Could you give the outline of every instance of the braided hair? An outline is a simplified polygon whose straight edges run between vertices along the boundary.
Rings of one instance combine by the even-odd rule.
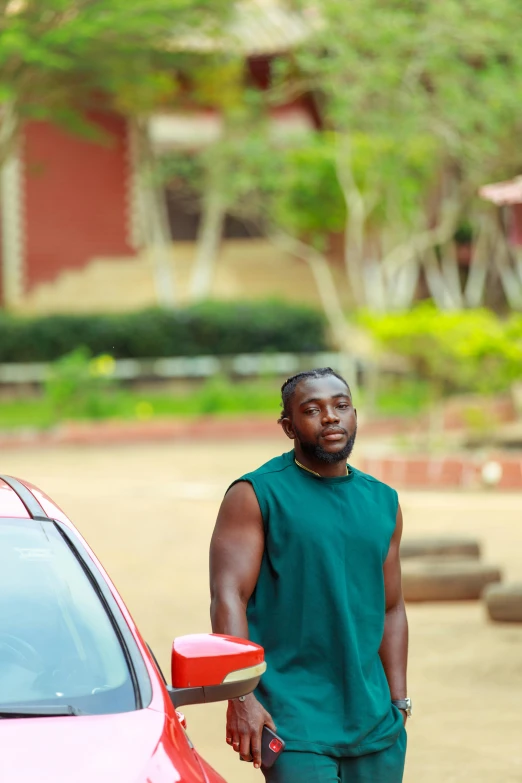
[[[323,367],[301,372],[287,379],[281,387],[281,399],[282,409],[278,423],[281,423],[283,419],[289,416],[291,401],[297,386],[301,381],[311,378],[315,379],[329,376],[333,376],[337,378],[345,384],[349,389],[349,386],[345,379],[330,367]]]

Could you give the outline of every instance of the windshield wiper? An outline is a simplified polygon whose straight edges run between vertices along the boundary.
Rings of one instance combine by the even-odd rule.
[[[60,704],[56,705],[13,706],[0,706],[0,718],[30,718],[49,717],[72,716],[83,715],[82,711],[71,705]]]

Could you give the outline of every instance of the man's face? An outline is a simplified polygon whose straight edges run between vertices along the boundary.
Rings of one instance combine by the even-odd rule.
[[[349,389],[343,382],[334,376],[326,376],[322,378],[305,379],[298,384],[292,397],[290,417],[282,421],[287,436],[298,441],[303,452],[314,458],[326,463],[334,463],[347,459],[353,449],[357,428],[356,412],[353,406]]]

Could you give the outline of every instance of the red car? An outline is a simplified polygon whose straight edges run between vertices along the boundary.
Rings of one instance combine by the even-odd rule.
[[[32,485],[7,476],[0,476],[0,781],[18,783],[224,783],[223,778],[201,758],[185,733],[180,706],[238,697],[254,690],[265,667],[263,648],[244,640],[209,633],[175,638],[172,650],[172,686],[168,685],[112,582],[74,526],[52,500]]]

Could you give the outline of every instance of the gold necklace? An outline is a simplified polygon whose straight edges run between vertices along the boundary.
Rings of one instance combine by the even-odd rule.
[[[294,457],[294,461],[299,467],[312,474],[320,478],[324,478],[318,473],[308,468],[299,462],[296,457]],[[349,475],[348,465],[347,467],[346,465],[346,475]]]

